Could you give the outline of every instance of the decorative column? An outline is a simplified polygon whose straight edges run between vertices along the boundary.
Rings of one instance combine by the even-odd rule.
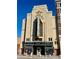
[[[40,36],[40,20],[38,16],[37,21],[37,36]]]
[[[33,30],[33,24],[32,17],[32,13],[31,15],[31,20],[30,31],[30,36],[32,38],[30,38],[32,42]]]

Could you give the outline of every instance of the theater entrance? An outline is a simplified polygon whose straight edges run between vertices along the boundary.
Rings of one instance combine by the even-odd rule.
[[[45,55],[45,46],[33,46],[33,53],[34,55],[38,55],[40,52],[41,55]]]

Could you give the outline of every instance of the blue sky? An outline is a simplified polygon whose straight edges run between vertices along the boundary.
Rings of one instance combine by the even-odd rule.
[[[17,0],[17,36],[20,37],[21,35],[22,24],[22,20],[27,17],[27,13],[30,13],[31,12],[34,5],[41,5],[46,4],[48,6],[48,10],[50,10],[54,12],[51,14],[56,15],[56,10],[55,1],[53,0]]]

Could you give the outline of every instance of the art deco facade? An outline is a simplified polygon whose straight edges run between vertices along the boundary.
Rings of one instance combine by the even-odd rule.
[[[27,53],[29,50],[33,53],[32,54],[38,55],[36,54],[40,51],[42,55],[48,54],[52,54],[56,53],[56,52],[58,49],[58,44],[55,42],[57,42],[57,38],[56,23],[56,17],[52,15],[52,11],[48,11],[48,9],[46,5],[37,5],[39,6],[34,6],[31,13],[28,13],[27,16],[26,20],[23,20],[22,33],[21,41],[22,40],[21,42],[23,43],[24,42],[24,44],[22,46],[23,49],[24,47]]]

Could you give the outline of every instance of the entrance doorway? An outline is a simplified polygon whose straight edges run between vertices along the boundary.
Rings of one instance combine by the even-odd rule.
[[[43,46],[33,46],[33,54],[36,55],[37,55],[37,51],[41,53],[41,55],[45,55],[45,47]]]

